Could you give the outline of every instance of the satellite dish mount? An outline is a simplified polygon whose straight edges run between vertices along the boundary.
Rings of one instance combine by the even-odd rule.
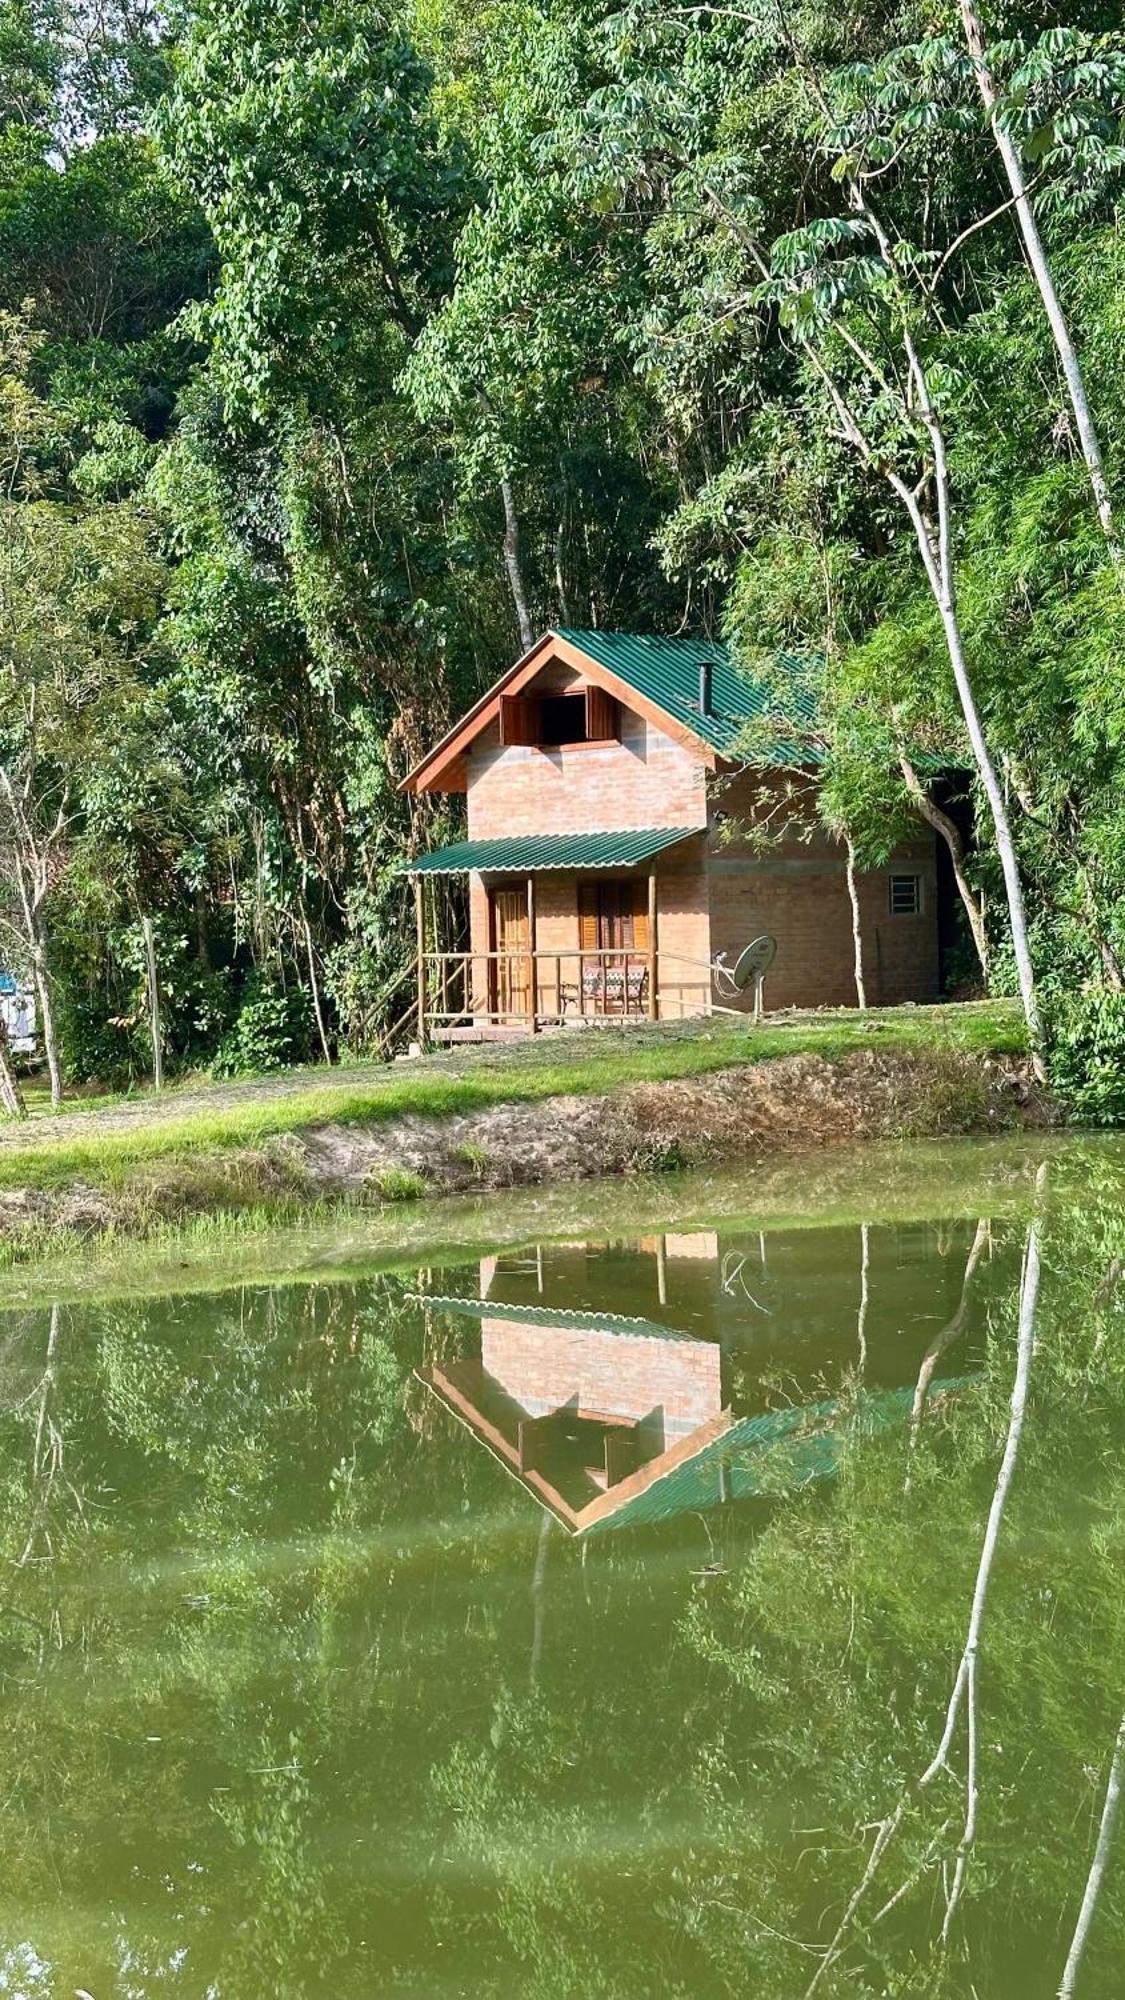
[[[764,979],[776,956],[776,940],[771,934],[762,934],[743,949],[732,967],[728,967],[722,954],[717,957],[713,967],[716,983],[724,991],[734,994],[741,994],[749,988],[753,990],[753,1018],[756,1024],[761,1021],[763,1008],[762,993]]]

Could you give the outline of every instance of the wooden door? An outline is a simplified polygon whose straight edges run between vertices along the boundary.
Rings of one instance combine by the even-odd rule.
[[[520,889],[497,889],[492,893],[493,935],[495,952],[492,1007],[502,1018],[525,1017],[529,1014],[530,984],[528,908],[526,890]]]

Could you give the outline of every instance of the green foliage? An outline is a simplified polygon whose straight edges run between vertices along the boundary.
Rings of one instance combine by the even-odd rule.
[[[369,1178],[371,1187],[379,1200],[387,1203],[408,1202],[420,1199],[427,1191],[426,1181],[422,1175],[411,1169],[391,1166],[373,1169]]]
[[[235,1018],[220,1040],[212,1068],[217,1077],[264,1073],[307,1059],[311,1051],[312,1021],[309,999],[303,989],[281,990],[260,974],[250,981]]]
[[[723,632],[750,665],[784,652],[815,682],[821,818],[873,866],[913,827],[902,754],[940,801],[946,768],[971,763],[942,630],[886,470],[925,492],[932,448],[899,354],[908,327],[948,438],[958,607],[983,723],[1010,796],[1040,978],[1082,987],[1125,964],[1124,598],[1092,510],[1050,332],[1004,203],[1007,188],[957,11],[780,9],[770,0],[728,12],[633,0],[607,14],[583,0],[342,0],[312,11],[293,0],[202,0],[163,20],[122,0],[76,14],[47,0],[5,0],[0,7],[0,283],[4,510],[0,597],[9,681],[0,754],[26,774],[31,747],[18,690],[36,684],[37,836],[66,804],[42,904],[41,945],[74,1071],[124,1078],[144,1056],[137,919],[155,921],[171,1068],[212,1057],[248,982],[318,992],[332,1047],[376,1049],[399,1016],[412,945],[401,853],[459,832],[458,802],[404,799],[402,773],[512,657],[519,642],[506,562],[513,514],[531,623]],[[1113,497],[1125,446],[1123,246],[1118,222],[1125,45],[1103,6],[984,18],[1001,126],[1022,148],[1057,285],[1085,367]],[[999,872],[980,791],[966,876],[987,907],[996,990],[1010,983]],[[810,354],[808,336],[875,453],[863,464]],[[854,204],[869,175],[887,241]]]
[[[1053,998],[1049,1016],[1049,1042],[1052,1082],[1060,1095],[1083,1121],[1101,1126],[1125,1123],[1125,993],[1114,990],[1095,990]]]

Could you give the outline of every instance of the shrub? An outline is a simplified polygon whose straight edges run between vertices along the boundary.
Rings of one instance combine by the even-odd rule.
[[[1125,1124],[1125,994],[1111,989],[1096,989],[1053,999],[1047,1017],[1048,1058],[1051,1081],[1058,1094],[1078,1116],[1090,1123],[1104,1125]]]
[[[410,1201],[422,1198],[427,1192],[427,1183],[422,1175],[411,1169],[391,1165],[373,1169],[369,1177],[369,1183],[382,1201],[387,1203]]]
[[[145,1074],[146,1068],[152,1066],[147,1034],[143,1044],[135,1026],[106,1019],[104,998],[92,1003],[85,994],[66,993],[65,988],[56,1014],[68,1081],[79,1084],[94,1082],[116,1089],[124,1089]]]
[[[217,1078],[266,1072],[294,1064],[308,1056],[311,1036],[310,1004],[303,989],[282,990],[258,975],[248,983],[239,1014],[220,1042],[212,1070]]]

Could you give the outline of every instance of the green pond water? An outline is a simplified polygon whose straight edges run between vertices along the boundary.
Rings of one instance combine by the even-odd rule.
[[[919,1994],[1030,2000],[1057,1992],[1088,1878],[1125,1687],[1125,1143],[1026,1140],[867,1149],[726,1176],[505,1196],[265,1238],[7,1279],[0,1351],[0,1996],[265,2000],[519,1994],[533,2000],[704,2000]],[[1085,2000],[1125,1993],[1125,1820],[1110,1848],[1073,1990]],[[966,1639],[990,1507],[998,1519],[974,1681],[956,1710],[946,1765],[927,1783]],[[1020,1285],[1030,1231],[1042,1262],[1022,1432],[1010,1442]],[[883,1823],[895,1824],[843,1930]],[[1012,1479],[996,1500],[1006,1439]]]

